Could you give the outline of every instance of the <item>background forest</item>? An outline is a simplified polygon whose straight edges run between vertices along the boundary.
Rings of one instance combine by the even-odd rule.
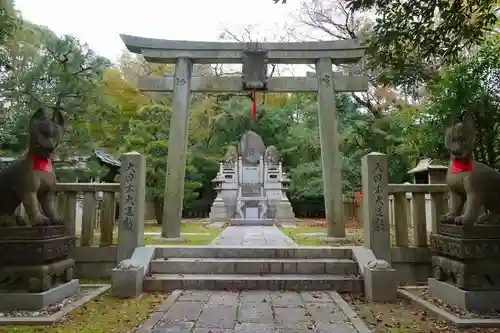
[[[323,40],[360,38],[369,45],[366,57],[356,70],[369,76],[371,89],[365,94],[337,94],[336,106],[340,114],[341,149],[343,165],[343,190],[347,196],[360,189],[360,162],[363,155],[372,151],[388,154],[390,183],[409,181],[407,173],[422,156],[445,162],[448,156],[443,144],[443,128],[466,111],[473,112],[479,128],[475,158],[500,170],[500,44],[499,1],[472,0],[465,3],[436,0],[406,2],[366,0],[306,0],[296,15],[296,25],[276,32],[281,40],[303,40],[313,32]],[[161,199],[164,187],[171,107],[171,95],[155,93],[142,94],[135,87],[139,75],[162,75],[173,71],[173,66],[148,64],[141,58],[124,51],[119,61],[113,62],[94,53],[88,46],[71,36],[58,36],[48,29],[24,20],[10,1],[0,0],[0,157],[17,157],[25,150],[27,121],[34,109],[40,105],[63,110],[67,126],[57,157],[66,165],[77,162],[75,157],[88,157],[96,147],[116,156],[123,152],[135,150],[147,155],[148,171],[148,194],[151,199]],[[266,145],[275,145],[282,154],[284,165],[291,179],[290,194],[292,201],[314,200],[322,205],[322,184],[316,98],[316,94],[270,94],[260,96],[256,121],[249,121],[251,106],[248,97],[228,94],[193,94],[191,99],[187,179],[184,197],[187,205],[205,205],[213,199],[212,180],[229,145],[236,144],[245,130],[252,129],[261,135]],[[220,39],[246,41],[255,40],[250,27],[242,32],[224,31]],[[102,176],[104,171],[95,163],[89,163],[92,169],[78,174],[80,180]],[[221,75],[221,67],[197,66],[194,71],[208,75]],[[60,181],[74,181],[76,174],[59,172]],[[273,69],[273,75],[279,75],[280,68]]]

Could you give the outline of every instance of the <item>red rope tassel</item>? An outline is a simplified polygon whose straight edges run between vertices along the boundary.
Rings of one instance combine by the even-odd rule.
[[[256,96],[255,91],[253,91],[251,96],[252,102],[252,114],[251,119],[256,119],[257,109],[256,100]]]

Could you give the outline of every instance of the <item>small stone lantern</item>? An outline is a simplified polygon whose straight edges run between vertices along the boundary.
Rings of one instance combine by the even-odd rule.
[[[228,212],[226,206],[222,197],[222,184],[225,180],[222,172],[223,168],[223,164],[221,162],[220,166],[220,170],[216,177],[212,181],[215,186],[215,190],[217,194],[216,198],[213,203],[211,209],[209,216],[211,222],[226,222],[229,217]]]
[[[407,172],[413,175],[413,184],[445,184],[448,167],[443,165],[434,164],[432,159],[426,158],[419,161],[416,167]],[[437,228],[437,224],[433,225],[431,211],[431,196],[427,192],[425,195],[425,219],[427,232],[434,232]],[[447,207],[447,198],[443,196],[443,203],[439,204],[443,207]],[[413,194],[407,193],[406,195],[407,199],[411,199]],[[409,215],[413,209],[413,207],[408,212]],[[411,215],[407,218],[411,220]]]
[[[446,176],[448,168],[447,166],[437,164],[433,164],[433,160],[429,158],[426,158],[419,161],[416,167],[409,171],[408,170],[408,174],[412,174],[414,179],[413,180],[413,184],[446,184]]]

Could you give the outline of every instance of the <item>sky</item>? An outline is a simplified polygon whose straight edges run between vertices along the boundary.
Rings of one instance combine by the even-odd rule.
[[[119,37],[120,33],[146,37],[180,40],[217,41],[225,28],[238,34],[246,25],[258,25],[255,34],[269,41],[276,40],[282,35],[276,27],[295,22],[290,13],[297,13],[300,5],[298,0],[289,1],[287,5],[275,4],[270,0],[140,0],[121,1],[117,0],[88,0],[84,1],[68,0],[15,0],[16,8],[21,11],[23,18],[36,24],[46,26],[59,35],[70,34],[89,45],[96,53],[115,61],[125,47]]]

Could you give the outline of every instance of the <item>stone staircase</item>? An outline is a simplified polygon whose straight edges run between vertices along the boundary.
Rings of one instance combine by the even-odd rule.
[[[260,289],[279,290],[334,290],[338,292],[344,292],[363,293],[363,279],[358,273],[358,265],[353,259],[352,251],[347,248],[315,247],[302,247],[264,248],[212,246],[168,246],[156,248],[155,257],[150,263],[150,270],[144,281],[144,291],[150,292],[171,291],[177,289],[232,290],[256,290]]]

